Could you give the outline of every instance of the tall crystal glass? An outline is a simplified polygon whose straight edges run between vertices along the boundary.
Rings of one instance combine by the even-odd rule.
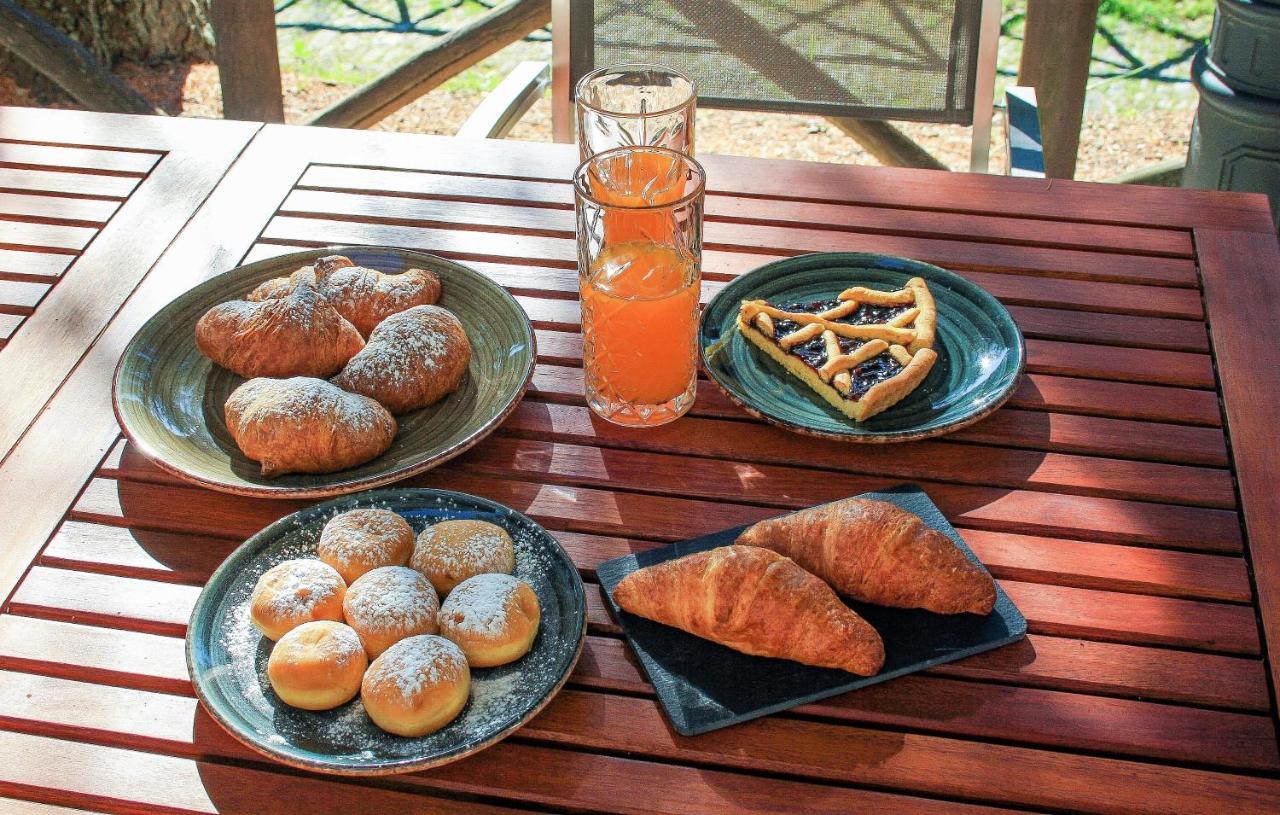
[[[689,156],[661,147],[623,147],[597,154],[581,163],[574,176],[586,395],[591,409],[605,419],[623,425],[642,427],[666,424],[688,411],[696,395],[696,330],[699,301],[705,171]]]
[[[582,77],[575,90],[578,140],[582,159],[613,148],[628,146],[649,146],[664,147],[692,156],[694,152],[696,89],[694,82],[682,73],[661,66],[635,63],[602,68]]]

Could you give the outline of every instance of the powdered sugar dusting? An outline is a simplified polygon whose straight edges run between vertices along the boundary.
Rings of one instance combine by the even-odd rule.
[[[265,743],[296,755],[300,751],[323,754],[344,767],[367,767],[390,761],[412,761],[422,757],[449,755],[469,744],[484,743],[524,721],[559,682],[577,645],[576,631],[565,618],[565,594],[562,556],[542,542],[539,530],[514,517],[477,509],[475,504],[441,494],[383,492],[360,498],[359,507],[389,509],[404,517],[416,533],[443,520],[464,518],[489,520],[508,530],[515,547],[515,575],[533,587],[542,608],[542,622],[533,649],[519,660],[501,667],[471,670],[471,699],[458,718],[440,731],[418,738],[404,738],[381,731],[368,717],[359,698],[331,711],[304,711],[288,707],[275,696],[265,672],[272,645],[253,625],[249,616],[249,597],[256,578],[277,563],[296,558],[314,558],[322,527],[335,516],[352,508],[352,503],[321,513],[305,513],[291,518],[273,541],[247,559],[211,610],[215,616],[214,641],[197,647],[208,651],[209,667],[203,671],[203,681],[237,708],[239,721]]]
[[[318,551],[325,560],[346,569],[354,563],[363,564],[384,561],[395,553],[402,535],[412,535],[412,531],[398,515],[386,510],[372,510],[366,509],[347,512],[337,516],[326,525],[322,533]]]
[[[241,423],[269,421],[300,432],[305,430],[316,417],[328,417],[334,426],[358,430],[367,430],[389,423],[392,419],[385,409],[372,399],[344,391],[326,380],[310,377],[293,377],[285,379],[275,379],[262,377],[249,380],[234,391],[228,400],[228,408],[239,414]]]
[[[364,655],[364,647],[357,633],[350,627],[342,624],[330,622],[312,622],[300,626],[290,631],[276,644],[275,649],[298,647],[310,649],[314,656],[339,665],[346,665],[358,657]]]
[[[452,584],[477,574],[489,572],[506,572],[511,570],[514,544],[505,530],[492,524],[473,520],[443,521],[428,527],[419,534],[410,563],[412,567],[430,576],[444,576]]]
[[[278,617],[290,620],[309,619],[319,605],[335,595],[345,585],[335,569],[317,560],[297,559],[280,563],[262,576],[254,588],[253,603],[261,605]]]
[[[423,575],[409,568],[400,566],[387,566],[371,570],[354,582],[348,591],[344,603],[344,610],[350,623],[358,629],[377,628],[414,629],[430,623],[439,609],[439,601],[435,589]]]
[[[440,307],[424,305],[415,307],[387,317],[371,333],[367,345],[348,362],[341,375],[344,381],[363,391],[376,382],[396,387],[436,377],[451,348],[457,348],[450,329],[456,326],[456,332],[462,333],[461,325],[451,313]]]
[[[457,645],[442,637],[431,635],[419,635],[402,640],[392,646],[375,660],[366,676],[366,681],[372,687],[380,688],[393,683],[405,701],[411,699],[427,686],[443,682],[460,681],[468,671],[465,657]]]
[[[465,580],[451,592],[441,608],[440,617],[453,630],[489,637],[500,637],[510,624],[510,607],[520,582],[512,576],[503,574],[480,574]]]

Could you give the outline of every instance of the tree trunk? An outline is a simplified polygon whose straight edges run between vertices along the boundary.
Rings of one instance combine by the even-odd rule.
[[[212,36],[209,24],[209,0],[16,0],[19,4],[78,41],[105,65],[110,66],[121,60],[144,62],[180,58],[212,59]]]
[[[46,22],[75,39],[103,64],[110,67],[121,61],[146,62],[174,59],[213,59],[212,31],[209,22],[210,0],[14,0],[17,4],[39,16]],[[0,72],[32,91],[39,103],[69,102],[69,98],[54,85],[7,51],[0,49]]]

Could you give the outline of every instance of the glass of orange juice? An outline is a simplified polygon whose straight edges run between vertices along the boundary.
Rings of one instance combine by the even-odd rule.
[[[699,296],[705,174],[701,166],[687,155],[661,147],[623,147],[593,155],[581,164],[574,175],[586,398],[591,409],[605,419],[623,425],[641,427],[665,424],[688,412],[696,393],[696,331]]]
[[[601,68],[582,77],[575,87],[577,130],[581,158],[585,159],[606,150],[624,146],[653,146],[666,147],[691,156],[694,152],[696,86],[690,78],[680,72],[657,65],[634,63]]]

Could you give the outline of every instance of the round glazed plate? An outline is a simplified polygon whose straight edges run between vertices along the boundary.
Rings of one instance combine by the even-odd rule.
[[[287,498],[328,497],[389,483],[426,470],[464,452],[491,432],[514,408],[530,384],[536,353],[533,329],[523,309],[503,288],[473,269],[424,253],[387,247],[336,246],[280,256],[239,267],[194,287],[155,314],[129,343],[116,370],[112,401],[119,421],[129,439],[167,471],[205,486],[235,494]],[[262,281],[287,274],[328,254],[346,255],[357,265],[393,274],[415,267],[434,271],[442,281],[440,305],[458,315],[472,345],[472,361],[459,389],[436,404],[396,417],[399,427],[391,447],[380,456],[357,467],[323,475],[291,474],[265,480],[258,464],[243,455],[228,433],[223,408],[229,394],[246,380],[212,363],[198,351],[194,333],[196,321],[213,305],[242,298]]]
[[[536,715],[562,687],[582,650],[586,627],[585,595],[580,576],[562,547],[540,526],[516,511],[473,495],[430,489],[384,489],[340,498],[290,514],[259,532],[232,553],[212,575],[195,604],[186,638],[186,659],[196,692],[208,712],[237,739],[262,754],[296,767],[346,775],[377,775],[406,772],[451,762],[496,743]],[[505,527],[515,543],[517,577],[532,585],[541,606],[541,628],[530,652],[516,662],[494,668],[472,668],[471,698],[457,719],[439,731],[420,738],[405,738],[386,733],[371,723],[358,697],[335,710],[315,712],[288,707],[274,694],[265,672],[273,643],[261,635],[249,618],[249,595],[261,574],[283,560],[314,556],[323,525],[336,514],[360,507],[380,507],[400,513],[418,533],[432,522],[473,517]]]
[[[699,330],[699,343],[705,370],[727,396],[753,414],[790,430],[845,441],[875,443],[906,441],[942,435],[977,421],[999,408],[1012,394],[1023,372],[1026,352],[1023,337],[1008,311],[989,293],[958,275],[926,263],[898,257],[861,253],[814,253],[773,262],[741,276],[722,289],[704,309]],[[764,299],[774,303],[830,299],[852,285],[895,291],[916,275],[925,279],[937,303],[937,361],[924,381],[900,403],[860,424],[846,417],[743,337],[734,325],[742,300]]]

